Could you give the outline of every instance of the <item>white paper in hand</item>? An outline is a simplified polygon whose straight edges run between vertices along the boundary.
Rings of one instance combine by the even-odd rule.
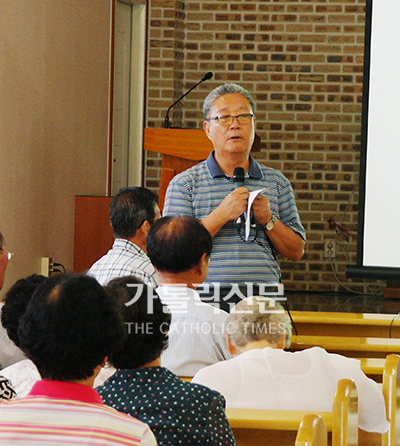
[[[248,200],[248,205],[247,210],[245,213],[245,240],[247,241],[249,237],[250,233],[250,225],[251,221],[250,214],[251,207],[255,198],[257,197],[257,195],[268,189],[264,188],[263,188],[258,190],[250,192]]]

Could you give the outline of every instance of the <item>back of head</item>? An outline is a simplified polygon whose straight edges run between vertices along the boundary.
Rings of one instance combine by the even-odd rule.
[[[224,95],[229,94],[233,94],[237,93],[242,95],[248,100],[253,113],[255,109],[254,101],[252,97],[248,91],[242,87],[236,84],[232,83],[227,83],[229,84],[224,84],[217,87],[208,94],[204,101],[203,106],[203,113],[204,119],[208,119],[210,116],[210,112],[215,100]]]
[[[273,299],[260,296],[253,296],[242,300],[232,309],[227,318],[226,329],[228,335],[232,343],[238,347],[243,347],[249,343],[255,341],[266,340],[273,345],[277,345],[282,336],[286,335],[286,347],[290,347],[290,341],[292,330],[290,320],[282,306]]]
[[[37,288],[29,303],[26,311],[19,324],[18,335],[22,349],[37,367],[43,379],[66,381],[74,381],[83,380],[92,376],[96,367],[101,364],[108,355],[123,342],[124,333],[122,321],[116,304],[95,279],[85,275],[61,274],[51,277]]]
[[[19,348],[20,345],[18,334],[18,326],[21,318],[25,312],[34,292],[38,286],[48,279],[42,275],[37,275],[35,274],[23,279],[20,279],[9,289],[4,298],[4,304],[1,313],[1,323],[6,330],[9,337]]]
[[[130,277],[118,278],[111,280],[105,289],[118,301],[124,323],[126,334],[125,340],[121,349],[111,354],[108,361],[116,368],[121,369],[128,369],[139,368],[159,358],[163,350],[167,347],[168,333],[171,317],[168,307],[162,304],[160,299],[153,289],[131,275]]]
[[[109,217],[115,238],[118,237],[128,239],[135,236],[137,229],[147,220],[151,222],[155,219],[156,209],[158,198],[153,192],[146,188],[142,187],[131,187],[127,188],[122,188],[113,199],[110,205]]]
[[[193,217],[189,216],[166,216],[156,221],[151,227],[147,237],[147,248],[150,259],[156,269],[160,271],[175,273],[183,272],[197,266],[204,253],[209,258],[212,248],[212,237],[206,228],[197,220]]]

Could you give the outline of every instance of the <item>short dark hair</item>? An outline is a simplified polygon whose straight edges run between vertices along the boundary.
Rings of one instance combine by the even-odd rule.
[[[18,334],[18,326],[21,318],[25,312],[33,294],[37,287],[47,279],[45,276],[34,274],[19,280],[9,289],[4,298],[4,304],[1,313],[1,323],[6,330],[9,337],[18,348],[20,345]]]
[[[157,195],[148,189],[143,187],[129,187],[120,189],[117,195],[111,201],[109,213],[110,223],[115,237],[130,238],[135,236],[137,229],[147,220],[151,222],[155,219],[155,210],[158,199]]]
[[[0,231],[0,248],[2,248],[4,244],[4,237]]]
[[[168,331],[171,320],[171,316],[168,307],[162,304],[154,289],[130,275],[129,277],[117,278],[110,281],[106,288],[109,293],[118,301],[125,326],[126,336],[124,343],[121,349],[112,353],[109,357],[109,361],[116,369],[130,369],[142,367],[160,357],[163,350],[167,347],[168,339]]]
[[[67,274],[59,274],[51,277],[37,288],[28,305],[26,312],[22,317],[18,329],[18,335],[22,349],[37,367],[42,378],[50,380],[71,381],[82,380],[92,376],[95,369],[114,349],[118,349],[123,341],[125,334],[121,317],[115,301],[109,296],[101,285],[93,278],[85,275]]]
[[[155,222],[150,229],[147,238],[147,245],[148,255],[152,263],[157,270],[177,273],[189,270],[198,264],[203,254],[210,256],[212,248],[212,239],[211,235],[205,227],[196,219],[190,216],[166,216]]]

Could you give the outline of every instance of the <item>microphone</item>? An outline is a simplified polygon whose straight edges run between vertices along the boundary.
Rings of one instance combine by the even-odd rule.
[[[172,107],[176,105],[179,102],[195,88],[201,83],[213,77],[213,73],[211,72],[207,72],[200,81],[191,88],[168,108],[164,121],[164,128],[170,128],[169,119],[169,113]]]
[[[243,167],[235,167],[234,170],[232,178],[235,189],[244,186],[245,178],[245,172]],[[240,227],[243,221],[244,222],[245,220],[244,215],[237,217],[235,224],[238,231],[240,231]]]
[[[245,176],[245,172],[243,167],[236,167],[235,169],[234,167],[233,178],[232,176],[234,186],[235,188],[236,189],[240,187],[244,186]]]

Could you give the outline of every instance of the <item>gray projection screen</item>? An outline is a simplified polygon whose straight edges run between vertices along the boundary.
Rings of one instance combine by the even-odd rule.
[[[366,19],[362,124],[360,168],[360,188],[357,251],[357,266],[346,266],[346,276],[355,278],[386,279],[400,280],[400,139],[399,135],[400,121],[400,0],[366,0]]]

